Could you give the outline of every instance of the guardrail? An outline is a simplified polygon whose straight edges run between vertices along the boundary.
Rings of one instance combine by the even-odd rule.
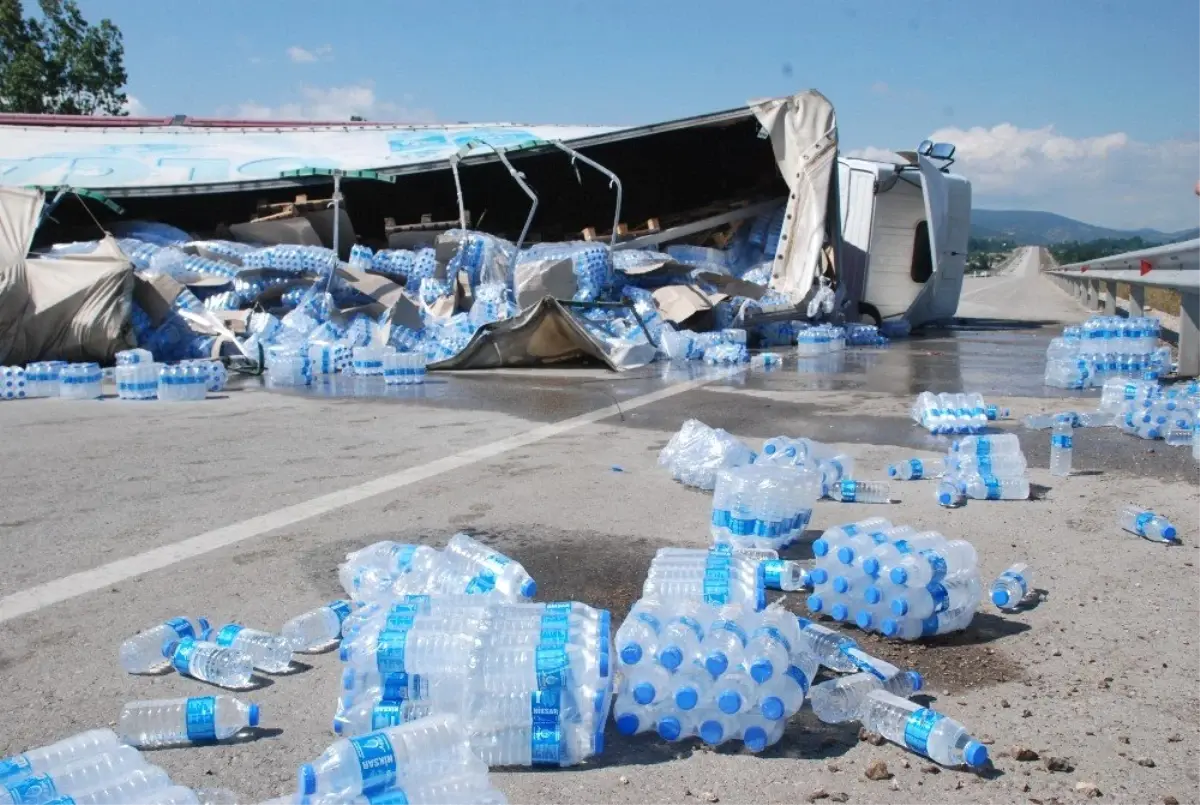
[[[1181,307],[1179,319],[1179,375],[1194,377],[1200,375],[1200,238],[1189,241],[1120,254],[1091,261],[1061,266],[1045,272],[1062,289],[1072,294],[1084,304],[1108,315],[1117,315],[1116,283],[1124,283],[1130,286],[1129,316],[1141,316],[1145,309],[1145,288],[1156,287],[1177,291],[1180,295]]]

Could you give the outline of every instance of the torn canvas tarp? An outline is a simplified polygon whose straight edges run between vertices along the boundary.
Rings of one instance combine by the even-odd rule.
[[[617,371],[633,368],[654,361],[657,349],[645,339],[607,342],[596,335],[564,305],[552,297],[547,296],[514,318],[489,324],[478,330],[467,345],[454,357],[429,365],[430,369],[485,369],[545,366],[591,358]]]
[[[91,250],[53,256],[26,256],[45,201],[40,191],[0,187],[0,363],[17,364],[48,360],[111,362],[116,352],[134,346],[129,331],[133,273],[131,264],[111,237],[106,237]]]

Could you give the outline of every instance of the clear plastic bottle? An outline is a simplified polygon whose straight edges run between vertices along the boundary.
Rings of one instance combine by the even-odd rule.
[[[448,803],[459,805],[476,805],[485,794],[493,793],[487,773],[458,775],[445,779],[414,784],[369,795],[360,794],[352,797],[336,794],[331,794],[313,799],[309,805],[402,805],[430,805]]]
[[[272,673],[281,673],[290,669],[292,661],[292,651],[291,642],[285,637],[246,627],[236,623],[229,623],[216,630],[210,628],[202,636],[202,640],[209,640],[219,646],[240,651],[251,657],[255,668]]]
[[[697,735],[706,743],[712,746],[716,746],[728,741],[740,737],[741,731],[739,725],[740,720],[737,716],[724,713],[718,710],[708,710],[699,715],[699,724],[697,728]]]
[[[136,749],[126,746],[122,746],[109,753],[82,758],[64,766],[54,767],[45,772],[29,776],[0,788],[0,805],[36,805],[56,796],[82,793],[114,784],[135,770],[142,769],[148,765]]]
[[[741,738],[747,750],[753,753],[758,753],[775,744],[784,736],[785,724],[782,720],[774,721],[752,714],[743,720],[742,725]]]
[[[399,784],[411,783],[408,773],[411,766],[428,764],[432,770],[434,761],[443,760],[450,768],[460,764],[464,756],[470,754],[464,729],[456,715],[438,715],[357,737],[335,741],[314,762],[300,765],[298,794],[304,796],[341,792],[351,795],[385,790]]]
[[[997,434],[998,435],[975,436],[977,435],[967,436],[954,442],[950,452],[967,454],[986,455],[1014,454],[1021,452],[1019,440],[1015,434]]]
[[[1127,505],[1122,510],[1119,516],[1119,522],[1124,531],[1149,539],[1169,543],[1177,542],[1177,529],[1166,518],[1159,515],[1150,510],[1134,505]]]
[[[714,677],[724,673],[730,668],[735,667],[742,662],[749,637],[744,627],[746,612],[742,607],[735,605],[727,605],[719,610],[715,619],[710,623],[702,645],[703,655],[702,661],[705,669]]]
[[[772,721],[785,719],[799,711],[810,688],[811,682],[817,673],[818,665],[816,658],[802,651],[792,655],[795,662],[782,674],[774,675],[756,688],[758,712],[765,718]]]
[[[659,634],[662,628],[660,608],[656,600],[643,598],[635,603],[629,614],[616,633],[615,644],[620,663],[627,666],[637,665],[644,658],[657,656]]]
[[[112,752],[122,746],[122,741],[112,729],[95,729],[73,735],[60,741],[5,758],[0,759],[0,786],[6,786],[25,778],[45,772],[50,769],[69,764],[84,758]]]
[[[748,635],[744,664],[751,678],[759,684],[766,682],[776,673],[783,673],[791,664],[791,653],[800,650],[802,639],[798,622],[795,616],[781,608],[762,612],[761,624]]]
[[[994,455],[952,454],[947,456],[944,462],[947,473],[968,475],[967,474],[991,475],[999,478],[1022,477],[1027,470],[1027,462],[1023,453]]]
[[[510,597],[530,599],[536,595],[537,585],[521,565],[508,557],[486,546],[464,533],[457,533],[449,540],[443,552],[446,558],[477,566],[494,577],[495,588]]]
[[[599,734],[585,725],[577,723],[560,723],[557,729],[537,725],[489,726],[473,731],[470,739],[472,751],[489,766],[521,765],[552,766],[563,767],[575,765],[596,753]]]
[[[877,503],[890,503],[890,494],[888,485],[884,483],[865,482],[845,479],[830,487],[829,492],[830,497],[840,502]]]
[[[925,478],[925,468],[924,463],[921,459],[913,458],[899,463],[890,465],[888,468],[888,477],[896,480],[919,480]]]
[[[973,569],[977,563],[977,554],[972,544],[965,540],[951,540],[936,548],[923,548],[915,552],[902,556],[889,571],[888,578],[894,585],[912,588],[924,587],[930,584]]]
[[[958,481],[959,490],[967,497],[978,500],[1023,500],[1028,499],[1030,492],[1030,486],[1028,480],[1024,478],[999,478],[992,476],[970,475]]]
[[[692,711],[698,709],[709,709],[712,705],[713,675],[700,665],[693,665],[678,670],[670,678],[670,700],[678,711]]]
[[[994,421],[1008,418],[1010,415],[1010,410],[1007,408],[1000,408],[995,405],[987,405],[985,409],[985,413],[987,421]]]
[[[649,663],[643,663],[634,668],[627,669],[624,673],[625,687],[628,693],[628,697],[638,705],[649,706],[656,704],[664,700],[670,694],[672,674],[661,666]]]
[[[660,717],[656,724],[659,737],[670,742],[685,740],[698,734],[701,714],[707,711],[679,711]]]
[[[128,673],[140,674],[157,672],[166,668],[168,663],[163,651],[169,643],[187,638],[197,638],[210,627],[205,618],[193,620],[181,617],[177,617],[142,632],[124,641],[120,647],[119,656],[122,668]]]
[[[979,600],[981,593],[978,574],[971,573],[948,579],[944,583],[936,582],[928,584],[924,588],[906,589],[891,597],[889,607],[893,616],[923,619],[940,612],[958,608]]]
[[[249,686],[253,673],[253,660],[243,652],[218,646],[212,643],[185,638],[179,641],[172,641],[162,652],[180,674],[192,677],[224,688],[240,688]]]
[[[1033,577],[1031,568],[1025,563],[1015,563],[998,576],[991,587],[990,596],[992,601],[998,608],[1008,610],[1016,609],[1032,589]]]
[[[306,653],[327,650],[333,648],[341,636],[343,623],[353,610],[355,604],[345,599],[339,599],[300,615],[288,621],[281,629],[281,634],[288,639],[293,651]]]
[[[244,729],[258,727],[260,713],[258,704],[245,704],[233,697],[219,695],[162,700],[137,701],[125,705],[120,714],[118,727],[123,740],[130,745],[145,748],[229,739]]]
[[[1054,423],[1051,438],[1050,463],[1050,471],[1052,475],[1063,477],[1069,476],[1071,472],[1073,452],[1073,427],[1070,422],[1061,420]]]
[[[924,679],[916,671],[905,671],[884,676],[880,674],[861,672],[828,680],[812,687],[809,694],[814,714],[824,723],[839,723],[854,720],[864,705],[868,695],[875,690],[883,690],[906,699],[922,689]]]
[[[756,682],[745,672],[738,670],[732,670],[723,674],[713,682],[714,701],[718,710],[729,715],[749,712],[757,702]]]
[[[639,704],[626,697],[618,697],[613,707],[613,720],[618,731],[623,735],[630,736],[654,730],[656,725],[655,712],[654,708]]]
[[[979,602],[971,602],[970,604],[959,609],[936,614],[924,620],[905,618],[885,618],[880,625],[880,631],[885,637],[909,641],[965,629],[974,617]]]
[[[949,508],[957,507],[965,503],[966,499],[965,489],[953,480],[944,480],[938,484],[935,493],[935,498],[939,505]]]
[[[685,664],[689,664],[701,658],[700,647],[710,622],[715,619],[717,611],[713,607],[692,601],[688,601],[679,606],[672,615],[664,620],[659,642],[658,661],[664,668],[673,671]]]
[[[1073,411],[1063,412],[1027,415],[1021,422],[1029,429],[1040,430],[1051,429],[1058,423],[1062,421],[1066,421],[1073,426],[1078,420],[1079,414]]]
[[[765,585],[769,589],[789,592],[801,590],[811,586],[811,582],[808,577],[808,572],[799,562],[790,560],[773,559],[761,562],[763,568]]]
[[[822,539],[833,542],[862,533],[867,533],[875,531],[881,531],[891,528],[892,524],[888,519],[881,517],[870,517],[862,520],[828,529],[822,534]]]
[[[883,690],[875,690],[868,694],[860,719],[865,728],[938,763],[945,766],[956,766],[964,763],[972,768],[983,768],[989,761],[987,748],[969,735],[964,727],[950,718]]]
[[[804,618],[798,618],[798,624],[801,628],[802,636],[809,652],[819,660],[820,664],[835,671],[848,672],[856,670],[858,666],[854,659],[847,653],[857,648],[857,643],[851,638],[827,627]]]
[[[351,703],[335,715],[332,724],[333,731],[336,735],[351,737],[400,725],[433,715],[436,705],[429,702],[418,700],[381,700],[373,697],[367,699]],[[529,708],[528,699],[524,707]]]
[[[67,794],[63,793],[51,800],[45,801],[37,797],[24,800],[30,802],[43,802],[47,805],[125,805],[125,803],[157,803],[161,794],[171,787],[171,782],[165,770],[155,766],[144,766],[96,788]],[[191,789],[185,789],[191,794]]]

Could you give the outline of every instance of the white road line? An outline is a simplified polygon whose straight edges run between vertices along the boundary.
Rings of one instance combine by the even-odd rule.
[[[0,599],[0,624],[68,600],[196,557],[406,486],[495,457],[502,454],[677,395],[721,378],[717,376],[683,382],[581,415],[531,429],[497,441],[377,478],[373,480],[210,531],[206,533],[19,591]]]

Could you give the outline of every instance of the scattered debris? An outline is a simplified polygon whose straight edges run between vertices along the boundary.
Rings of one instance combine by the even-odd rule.
[[[816,789],[807,796],[807,800],[810,804],[830,797],[830,794],[824,789]]]
[[[1156,766],[1156,762],[1152,758],[1148,757],[1138,757],[1135,762],[1140,766],[1149,768],[1153,768]]]
[[[1045,757],[1043,761],[1047,771],[1067,773],[1073,772],[1075,768],[1070,759],[1062,757]]]
[[[864,776],[869,780],[878,781],[891,779],[894,775],[889,771],[886,762],[879,760],[875,760],[868,765],[864,772]]]
[[[1040,755],[1035,750],[1022,746],[1015,746],[1010,752],[1011,757],[1018,761],[1035,761],[1040,759]]]
[[[706,802],[713,803],[719,802],[719,797],[714,793],[710,791],[704,791],[700,794],[700,798]]]
[[[1080,793],[1089,798],[1097,798],[1102,796],[1100,789],[1095,783],[1084,781],[1078,781],[1075,786],[1075,790]]]

